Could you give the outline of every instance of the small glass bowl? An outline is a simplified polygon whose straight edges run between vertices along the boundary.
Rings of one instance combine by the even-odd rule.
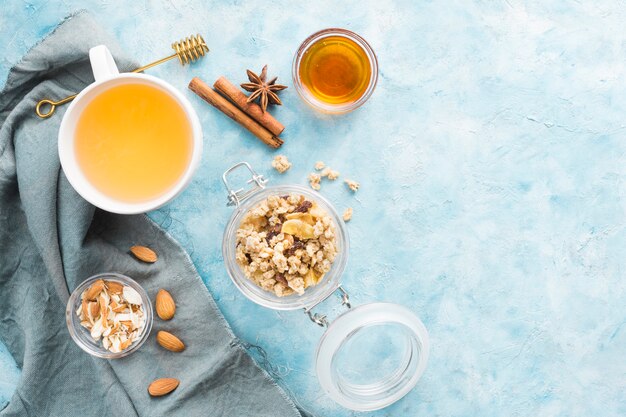
[[[337,28],[328,28],[315,33],[308,37],[300,46],[294,58],[292,69],[292,75],[295,88],[304,101],[316,109],[328,113],[338,114],[352,111],[364,104],[372,94],[376,86],[378,77],[378,63],[376,55],[370,45],[359,35],[349,30]],[[339,36],[352,40],[364,50],[368,58],[371,69],[371,74],[367,89],[359,99],[353,102],[338,104],[330,104],[317,99],[312,95],[308,89],[302,82],[299,72],[299,68],[303,57],[311,46],[317,41],[332,36]]]
[[[140,348],[146,340],[151,331],[153,320],[153,316],[152,305],[146,291],[134,280],[124,275],[116,273],[101,273],[88,278],[73,291],[68,301],[66,311],[66,321],[70,335],[76,344],[84,351],[96,357],[108,359],[116,359],[124,357],[134,352]],[[117,353],[112,352],[104,348],[101,340],[95,341],[91,336],[89,330],[81,326],[79,316],[75,313],[81,303],[81,295],[92,283],[99,279],[118,282],[124,285],[129,286],[137,291],[142,299],[145,318],[145,325],[139,339],[126,349]]]
[[[347,229],[344,222],[331,203],[320,194],[298,185],[283,185],[264,188],[246,199],[235,210],[229,221],[224,233],[222,249],[224,261],[230,278],[241,292],[252,301],[262,306],[279,310],[292,310],[309,307],[316,304],[334,292],[338,287],[347,262],[349,249],[349,241]],[[291,193],[300,194],[309,200],[315,202],[330,215],[336,227],[336,240],[338,252],[330,270],[317,285],[308,287],[302,295],[294,294],[280,298],[273,293],[261,288],[246,276],[236,260],[236,233],[243,218],[253,207],[271,195],[283,195]]]

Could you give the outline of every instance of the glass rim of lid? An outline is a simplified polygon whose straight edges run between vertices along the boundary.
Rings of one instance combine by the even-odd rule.
[[[378,63],[377,56],[368,42],[362,37],[356,33],[346,29],[338,28],[327,28],[314,33],[304,40],[295,54],[292,66],[292,77],[295,89],[303,100],[314,108],[323,112],[339,114],[352,111],[363,105],[370,97],[375,89],[378,79]],[[371,69],[370,79],[366,90],[356,101],[347,103],[337,104],[329,104],[319,100],[315,99],[301,81],[299,72],[300,64],[304,55],[311,46],[319,40],[330,36],[340,36],[351,40],[361,47],[368,58]]]
[[[350,409],[360,411],[373,411],[389,406],[405,396],[417,383],[425,370],[429,355],[429,336],[424,324],[411,310],[399,304],[380,302],[359,305],[345,312],[331,322],[321,338],[316,351],[316,371],[320,384],[331,398],[339,404]],[[337,356],[349,340],[361,331],[376,325],[396,325],[402,332],[404,350],[400,364],[390,374],[384,375],[374,383],[364,384],[357,384],[350,382],[343,376]]]

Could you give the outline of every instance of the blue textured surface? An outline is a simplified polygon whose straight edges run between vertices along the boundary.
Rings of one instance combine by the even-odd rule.
[[[498,2],[330,1],[301,2],[275,1],[138,1],[128,8],[105,0],[49,2],[7,1],[0,13],[0,42],[3,46],[0,80],[25,52],[69,13],[86,6],[103,25],[109,25],[126,49],[144,63],[164,55],[172,41],[192,33],[202,32],[212,50],[207,60],[185,69],[172,62],[149,71],[183,89],[194,74],[211,82],[221,75],[242,83],[247,67],[258,71],[267,62],[271,73],[290,86],[291,59],[300,42],[314,31],[327,27],[345,27],[364,35],[378,54],[381,70],[378,88],[366,106],[351,114],[337,117],[321,116],[305,106],[291,87],[282,94],[285,105],[274,112],[287,126],[283,151],[295,165],[282,177],[269,169],[272,153],[228,119],[187,92],[203,121],[206,147],[203,163],[190,187],[168,207],[152,214],[188,249],[205,282],[238,336],[262,347],[281,378],[278,382],[294,394],[299,404],[321,416],[356,415],[335,405],[319,388],[313,369],[313,355],[321,332],[301,312],[277,313],[254,305],[239,294],[226,275],[221,257],[221,235],[229,214],[219,176],[230,163],[245,159],[270,176],[273,183],[302,183],[318,159],[363,184],[355,199],[341,184],[324,184],[322,191],[340,210],[353,205],[355,218],[349,225],[352,247],[344,283],[356,304],[383,299],[407,305],[421,317],[431,334],[431,360],[419,386],[400,402],[372,416],[491,416],[626,416],[626,235],[624,218],[626,209],[626,84],[626,9],[623,2],[505,1]],[[0,406],[9,399],[18,374],[6,351],[0,350]]]

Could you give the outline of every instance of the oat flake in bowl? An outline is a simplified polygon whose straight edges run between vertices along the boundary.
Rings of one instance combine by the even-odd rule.
[[[249,210],[242,220],[236,233],[236,260],[246,276],[260,287],[281,297],[295,293],[302,295],[306,288],[316,285],[330,270],[337,254],[336,231],[335,225],[330,215],[315,202],[298,193],[291,193],[282,196],[271,195]]]

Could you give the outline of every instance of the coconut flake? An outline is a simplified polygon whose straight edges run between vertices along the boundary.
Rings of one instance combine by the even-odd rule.
[[[120,313],[122,314],[118,314],[114,317],[117,322],[124,321],[132,321],[132,314],[130,313]]]
[[[120,341],[118,337],[113,337],[111,343],[112,341],[111,345],[112,345],[110,350],[115,353],[117,353],[121,351]]]
[[[99,340],[104,330],[101,318],[99,318],[94,324],[92,329],[91,330],[91,335],[93,339],[98,340]]]
[[[142,305],[142,300],[140,295],[137,291],[130,287],[126,286],[125,286],[123,290],[123,294],[124,298],[128,303],[138,305]]]

